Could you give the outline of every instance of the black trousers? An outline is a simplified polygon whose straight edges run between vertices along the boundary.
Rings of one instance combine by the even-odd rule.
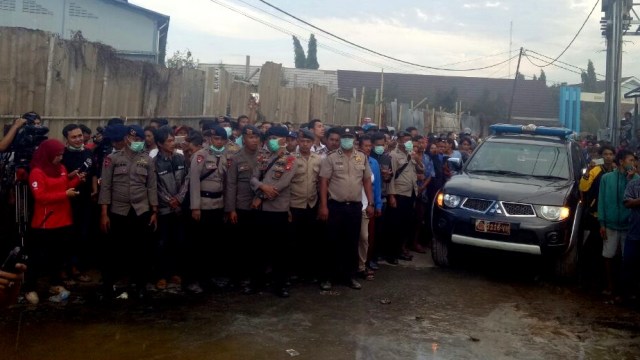
[[[189,257],[188,276],[189,281],[197,281],[204,282],[214,277],[226,276],[231,259],[227,249],[229,241],[226,237],[224,223],[224,209],[220,208],[221,209],[201,210],[201,217],[199,222],[192,222],[198,230],[197,234],[192,234],[188,240]]]
[[[412,236],[414,229],[415,216],[413,212],[414,210],[414,206],[415,196],[407,197],[409,196],[395,195],[397,205],[395,209],[390,209],[390,215],[388,239],[388,243],[389,247],[387,255],[392,257],[396,257],[400,255],[403,247],[408,241],[412,240]]]
[[[72,242],[70,241],[71,227],[62,227],[53,229],[32,229],[25,245],[25,250],[29,257],[27,261],[27,272],[25,275],[24,291],[36,291],[39,279],[43,277],[49,277],[49,285],[61,285],[61,280],[60,275],[61,271],[69,271],[69,267],[71,258],[71,246]]]
[[[173,275],[182,275],[184,270],[185,248],[185,229],[184,218],[182,214],[174,213],[167,214],[158,216],[158,230],[155,238],[154,275],[157,280],[163,278],[168,280]]]
[[[127,216],[110,214],[111,227],[105,252],[107,254],[103,276],[103,282],[106,287],[111,287],[114,283],[123,278],[129,278],[130,282],[136,284],[141,290],[150,279],[152,269],[153,247],[152,238],[154,229],[149,224],[151,215],[150,211],[138,216],[132,207]]]
[[[261,246],[262,238],[258,238],[257,225],[257,210],[245,210],[237,209],[238,221],[236,225],[230,225],[229,230],[229,237],[231,240],[231,253],[236,255],[232,267],[232,278],[235,280],[246,280],[255,272],[257,257],[261,255],[255,250]]]
[[[354,276],[357,271],[359,257],[358,252],[359,237],[361,228],[362,214],[362,206],[361,202],[344,203],[328,200],[328,207],[329,213],[327,226],[326,241],[331,250],[330,262],[325,270],[325,280],[332,279],[340,281],[345,281]]]
[[[288,212],[278,212],[260,211],[256,214],[257,220],[257,228],[256,238],[258,242],[254,248],[255,253],[255,265],[251,280],[253,286],[258,287],[262,287],[266,282],[266,272],[269,267],[272,269],[271,276],[276,289],[284,287],[287,280],[291,262],[291,255],[288,237],[289,233]]]
[[[294,262],[292,271],[297,275],[310,278],[315,278],[319,275],[318,271],[320,264],[322,251],[322,246],[320,242],[321,227],[317,219],[317,204],[315,207],[299,208],[290,208],[292,218],[291,229],[291,242],[292,258]]]

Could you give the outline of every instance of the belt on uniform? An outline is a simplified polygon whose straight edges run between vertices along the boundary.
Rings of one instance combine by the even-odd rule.
[[[362,206],[362,202],[351,201],[349,202],[342,202],[331,199],[328,199],[329,203],[340,206],[353,206],[357,205],[361,207]]]
[[[201,197],[214,199],[221,198],[223,194],[223,192],[214,192],[204,191],[200,191],[200,195]]]

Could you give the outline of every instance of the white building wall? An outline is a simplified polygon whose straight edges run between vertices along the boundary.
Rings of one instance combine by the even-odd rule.
[[[65,39],[69,39],[74,32],[81,30],[84,38],[90,41],[100,42],[111,46],[120,51],[151,52],[156,52],[158,47],[156,25],[153,19],[143,14],[112,3],[106,0],[0,0],[0,26],[17,27],[22,27],[47,31],[59,34]]]

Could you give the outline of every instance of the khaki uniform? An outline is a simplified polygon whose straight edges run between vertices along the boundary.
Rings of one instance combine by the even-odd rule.
[[[354,149],[350,157],[347,157],[341,149],[328,153],[326,158],[322,161],[319,176],[330,180],[328,188],[329,199],[340,202],[362,202],[363,179],[366,178],[370,179],[372,174],[366,155],[362,152]]]
[[[254,197],[254,193],[251,188],[250,181],[257,164],[257,154],[251,155],[242,150],[231,156],[228,161],[227,180],[225,190],[225,211],[230,212],[238,210],[250,210],[252,201]]]
[[[257,165],[253,173],[251,181],[251,187],[259,198],[263,198],[262,207],[262,211],[277,212],[285,212],[289,210],[290,200],[290,185],[297,165],[297,161],[296,157],[285,152],[278,156],[277,153],[271,153],[267,150],[261,150],[257,159]],[[258,188],[263,184],[271,185],[275,187],[279,194],[276,198],[271,200],[263,196],[262,192]],[[274,162],[271,168],[267,169],[272,162]],[[260,181],[262,172],[264,175]]]
[[[391,166],[393,170],[393,174],[389,183],[387,190],[387,194],[392,195],[400,195],[410,197],[414,194],[417,195],[418,193],[417,177],[416,168],[422,168],[422,165],[417,163],[408,155],[396,148],[388,154],[391,158]],[[396,173],[404,166],[404,169],[396,179]],[[410,162],[406,167],[404,165]]]
[[[322,157],[315,153],[310,153],[309,158],[306,158],[299,153],[296,153],[297,162],[294,175],[291,181],[291,196],[290,207],[304,209],[308,207],[312,208],[316,205],[318,198],[318,184],[321,162],[322,164]]]
[[[146,153],[131,154],[127,151],[120,151],[107,156],[103,162],[101,187],[99,198],[99,204],[110,205],[110,211],[118,215],[127,216],[132,207],[138,216],[149,211],[151,206],[158,206],[157,179],[154,161]]]
[[[224,182],[227,170],[227,159],[226,152],[216,156],[209,148],[204,148],[193,154],[190,167],[190,205],[192,210],[198,209],[203,210],[207,210],[220,209],[224,207],[224,202],[223,198],[224,192]],[[204,179],[200,180],[201,175],[209,173]]]
[[[225,154],[226,152],[228,158],[237,153],[242,149],[242,147],[234,142],[229,140],[225,145]]]

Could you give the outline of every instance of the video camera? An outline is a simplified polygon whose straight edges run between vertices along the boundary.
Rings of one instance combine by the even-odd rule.
[[[13,162],[16,168],[27,168],[35,150],[44,140],[49,138],[45,135],[49,132],[48,128],[40,125],[41,118],[36,112],[28,112],[22,116],[26,121],[25,125],[20,128],[17,132],[14,139],[7,152],[13,152],[14,154]],[[5,127],[5,135],[7,129]]]

